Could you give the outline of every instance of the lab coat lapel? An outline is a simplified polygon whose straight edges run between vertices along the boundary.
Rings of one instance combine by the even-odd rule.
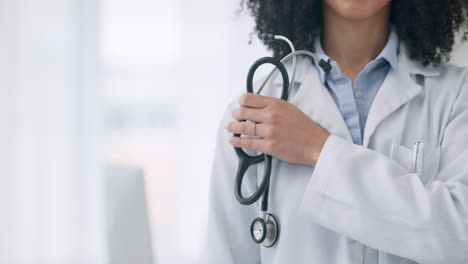
[[[290,102],[298,107],[314,121],[322,127],[334,135],[335,135],[347,140],[352,141],[351,136],[344,120],[330,93],[320,80],[317,70],[313,65],[310,65],[305,77],[301,84],[297,93],[293,97]]]
[[[372,104],[366,124],[363,139],[363,146],[367,147],[370,139],[377,127],[383,120],[400,107],[420,93],[422,89],[422,87],[413,82],[408,72],[403,72],[399,70],[391,69],[379,90]]]
[[[422,86],[414,81],[413,76],[419,74],[423,76],[434,76],[439,74],[438,71],[431,66],[425,67],[418,62],[410,60],[407,50],[403,44],[400,44],[400,49],[398,69],[396,70],[392,68],[387,75],[372,104],[366,124],[363,139],[363,146],[367,147],[371,138],[379,124],[395,111],[418,95],[422,90]]]

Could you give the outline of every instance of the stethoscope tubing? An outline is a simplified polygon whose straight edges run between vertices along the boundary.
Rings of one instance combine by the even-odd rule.
[[[271,172],[272,156],[265,154],[261,154],[254,156],[249,155],[241,148],[235,147],[235,151],[239,159],[239,163],[235,183],[235,195],[237,200],[244,205],[250,205],[258,201],[263,194],[262,211],[267,211],[268,207],[268,195]],[[287,101],[289,89],[289,79],[286,68],[282,62],[272,57],[264,57],[257,60],[250,68],[247,77],[247,93],[253,93],[253,79],[256,71],[262,64],[272,64],[279,70],[282,77],[283,85],[281,96],[282,99]],[[245,197],[242,193],[242,185],[244,177],[249,167],[264,161],[265,161],[265,166],[264,175],[259,187],[252,195]],[[235,137],[240,137],[240,134],[234,134]]]
[[[279,233],[279,223],[275,216],[268,212],[268,204],[272,165],[272,156],[267,154],[251,155],[247,154],[242,148],[234,147],[239,160],[234,189],[236,198],[238,202],[244,205],[250,205],[256,202],[262,197],[261,210],[263,213],[263,218],[255,218],[251,225],[251,235],[254,242],[260,243],[266,247],[271,247],[276,243]],[[271,34],[265,34],[260,38],[266,41],[270,41],[274,39],[286,41],[290,45],[292,52],[286,56],[281,61],[271,57],[264,57],[257,60],[248,71],[246,88],[248,93],[254,93],[253,88],[253,80],[255,73],[260,66],[264,64],[271,64],[275,66],[263,82],[256,94],[260,94],[263,89],[272,76],[275,71],[279,71],[282,78],[282,86],[281,99],[287,101],[291,90],[294,84],[296,72],[296,56],[301,55],[307,55],[318,61],[319,66],[326,72],[330,72],[331,66],[325,61],[317,57],[314,53],[304,50],[296,51],[291,41],[285,37]],[[263,177],[258,187],[254,193],[246,197],[242,193],[242,184],[247,171],[251,165],[255,165],[265,161]],[[290,80],[284,63],[293,58],[292,76]],[[257,237],[254,228],[259,224],[262,226],[256,232],[262,232],[261,237]],[[235,137],[241,137],[241,134],[234,134]],[[247,120],[242,120],[239,122],[244,122]]]
[[[309,51],[303,50],[298,50],[300,51],[295,51],[289,54],[282,58],[280,62],[284,64],[290,60],[292,59],[295,60],[295,58],[299,55],[303,55],[308,56],[317,61],[319,65],[325,72],[329,72],[331,69],[331,67],[325,60],[321,59],[315,54]],[[279,69],[275,68],[270,71],[270,72],[265,79],[261,84],[257,92],[255,93],[260,94],[266,85],[273,75],[273,74]],[[293,74],[290,83],[288,94],[289,94],[294,84],[295,78],[296,69],[296,65],[294,61],[293,62]]]

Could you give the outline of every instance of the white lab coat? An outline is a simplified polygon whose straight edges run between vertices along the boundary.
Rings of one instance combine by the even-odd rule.
[[[309,59],[299,59],[298,82],[293,91],[291,102],[332,134],[325,143],[315,168],[273,160],[269,211],[278,217],[281,227],[278,243],[270,249],[253,243],[249,231],[251,221],[260,215],[259,203],[249,206],[240,205],[234,197],[234,181],[239,160],[228,140],[231,135],[223,127],[232,120],[231,112],[237,105],[237,98],[228,108],[220,125],[210,185],[208,228],[202,263],[216,264],[285,263],[332,264],[381,263],[468,264],[468,70],[451,65],[425,68],[417,62],[410,60],[404,45],[400,45],[399,70],[390,70],[371,107],[364,133],[363,146],[353,144],[345,122],[330,94],[321,83],[316,69]],[[423,171],[418,175],[410,172],[413,143],[417,141],[424,142]],[[258,184],[263,166],[248,171],[244,182],[246,193],[251,193]],[[279,78],[266,90],[279,94],[280,84]]]

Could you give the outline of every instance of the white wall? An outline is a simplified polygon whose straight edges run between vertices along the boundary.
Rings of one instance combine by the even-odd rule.
[[[0,31],[3,35],[0,39],[0,118],[0,166],[1,170],[0,175],[0,217],[2,220],[0,227],[0,234],[13,240],[7,241],[0,239],[0,259],[7,259],[7,253],[12,251],[14,242],[15,242],[13,229],[15,220],[14,203],[12,198],[14,193],[14,178],[11,176],[14,175],[14,156],[15,126],[14,112],[15,106],[14,101],[15,73],[14,69],[15,65],[14,55],[15,51],[15,27],[11,26],[15,19],[15,14],[14,1],[0,1]]]
[[[99,167],[100,163],[98,127],[95,88],[97,69],[96,25],[98,8],[97,2],[90,0],[2,0],[0,4],[0,27],[2,34],[0,44],[0,121],[1,198],[1,220],[0,230],[6,229],[0,238],[0,263],[102,263],[105,256],[101,238],[103,234],[100,213]]]
[[[467,67],[468,65],[468,44],[466,43],[462,43],[458,42],[455,46],[454,49],[453,53],[452,51],[451,63],[461,66]]]

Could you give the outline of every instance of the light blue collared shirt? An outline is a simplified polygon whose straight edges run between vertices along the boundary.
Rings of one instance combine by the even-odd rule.
[[[328,89],[340,111],[352,137],[354,143],[362,145],[364,130],[370,108],[375,97],[387,74],[392,67],[395,71],[398,66],[398,57],[399,39],[397,34],[392,28],[389,32],[388,42],[377,58],[369,62],[359,74],[353,84],[352,80],[342,73],[337,63],[327,56],[323,50],[319,39],[316,40],[315,47],[317,56],[331,63],[332,69],[329,73],[325,73],[320,67],[315,67],[318,69],[321,81]]]

